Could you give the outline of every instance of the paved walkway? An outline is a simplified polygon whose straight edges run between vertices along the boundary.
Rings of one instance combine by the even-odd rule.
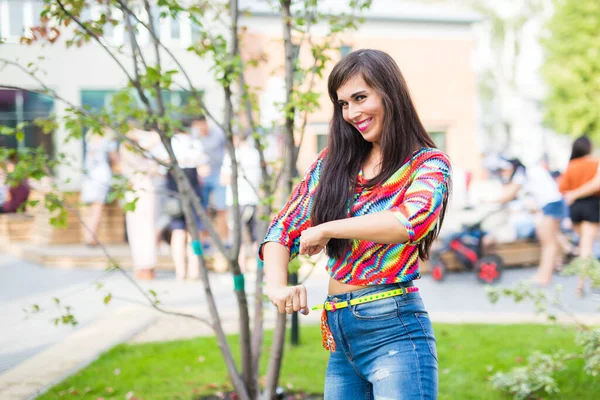
[[[0,373],[0,399],[30,399],[36,394],[94,360],[101,352],[123,341],[138,342],[165,340],[213,334],[207,326],[196,321],[160,314],[142,305],[144,297],[136,291],[122,274],[90,270],[47,269],[0,253]],[[472,322],[497,323],[543,321],[543,318],[535,316],[530,305],[513,303],[505,299],[493,306],[487,299],[484,288],[468,273],[450,275],[444,283],[437,283],[426,277],[417,283],[434,322]],[[160,273],[155,281],[141,284],[144,289],[157,291],[163,307],[207,317],[203,288],[200,282],[176,282],[172,273]],[[233,333],[236,329],[236,316],[235,297],[231,295],[233,283],[229,274],[211,274],[211,281],[226,330]],[[587,322],[600,325],[600,317],[596,311],[600,304],[592,295],[580,300],[575,297],[575,277],[556,277],[555,282],[564,286],[564,303]],[[326,292],[327,276],[322,268],[318,267],[306,283],[311,304],[321,301]],[[55,326],[49,321],[59,314],[53,298],[57,298],[65,305],[71,305],[79,324],[75,327]],[[509,285],[527,277],[533,273],[531,269],[509,270],[504,276],[502,284]],[[35,304],[39,305],[44,312],[28,316],[22,309],[29,309]],[[302,323],[318,323],[318,312],[301,318]],[[274,312],[265,312],[266,326],[273,326]],[[107,306],[102,301],[107,293],[112,293],[113,299]],[[252,276],[248,275],[246,287],[250,292],[253,287]],[[102,283],[102,288],[98,289],[96,283]]]

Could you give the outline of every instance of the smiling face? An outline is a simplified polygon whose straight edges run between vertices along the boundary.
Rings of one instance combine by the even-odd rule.
[[[362,74],[357,74],[337,89],[338,104],[342,106],[342,112],[344,120],[356,128],[361,134],[365,140],[378,145],[381,139],[383,127],[384,115],[384,108],[381,96],[371,87],[365,82]]]

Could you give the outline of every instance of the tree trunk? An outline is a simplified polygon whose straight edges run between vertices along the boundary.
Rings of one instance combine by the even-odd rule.
[[[283,356],[283,348],[285,341],[285,335],[287,320],[287,314],[278,314],[271,349],[264,395],[262,400],[271,400],[275,398],[275,393],[280,374],[281,364]],[[293,189],[293,180],[296,170],[296,164],[297,152],[294,139],[294,109],[287,108],[284,128],[285,146],[284,184],[283,191],[284,196],[287,198]],[[285,73],[286,93],[286,104],[290,105],[294,86],[294,51],[291,34],[291,0],[280,0],[284,26]]]
[[[232,248],[227,258],[231,270],[234,276],[235,285],[234,289],[238,305],[239,317],[240,343],[242,366],[242,375],[247,393],[252,395],[256,392],[252,369],[252,352],[251,343],[250,320],[247,297],[245,292],[244,277],[239,266],[238,259],[241,242],[241,218],[239,204],[239,194],[237,189],[238,173],[237,162],[233,140],[232,120],[234,115],[232,99],[231,82],[224,84],[225,100],[225,124],[227,149],[231,160],[232,172],[232,187],[234,202],[233,210],[234,232],[234,239]],[[230,0],[231,26],[231,33],[230,58],[232,62],[239,55],[238,36],[238,0]],[[232,64],[230,77],[235,76]]]
[[[207,269],[204,257],[198,254],[200,265],[200,271],[208,306],[212,321],[212,326],[217,338],[218,344],[224,359],[229,376],[236,391],[240,399],[250,400],[249,393],[245,384],[239,373],[224,332],[214,297],[211,288]],[[199,241],[198,229],[191,205],[198,200],[192,190],[191,184],[177,164],[174,169],[178,189],[181,195],[181,202],[188,231],[194,241]],[[162,138],[164,144],[170,154],[172,154],[172,149],[168,138]],[[172,159],[175,159],[173,154]]]
[[[287,319],[287,314],[282,314],[277,312],[277,319],[271,347],[270,357],[267,370],[268,372],[265,384],[265,389],[262,400],[275,400],[275,394],[280,375],[281,365],[283,357],[283,348],[285,341],[285,335]]]
[[[281,0],[283,20],[284,34],[285,68],[286,102],[287,105],[291,104],[294,87],[294,75],[295,69],[294,50],[291,33],[292,31],[291,0]],[[288,108],[286,114],[284,129],[285,141],[285,150],[286,154],[284,170],[284,192],[286,196],[290,194],[293,188],[293,180],[296,175],[297,150],[294,137],[294,124],[295,108]]]

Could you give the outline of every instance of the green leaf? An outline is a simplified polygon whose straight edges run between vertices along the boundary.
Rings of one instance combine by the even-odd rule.
[[[124,204],[123,208],[125,212],[131,212],[135,211],[136,205],[137,202],[139,198],[137,197],[131,201]]]
[[[112,294],[108,293],[110,294],[108,294],[104,297],[103,301],[105,305],[109,304],[112,299]]]
[[[15,129],[7,126],[1,125],[0,126],[0,135],[11,136],[13,136],[15,133]]]

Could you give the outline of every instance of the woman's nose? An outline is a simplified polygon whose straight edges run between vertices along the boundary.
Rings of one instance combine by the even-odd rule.
[[[353,108],[350,104],[349,106],[348,115],[351,120],[355,122],[358,122],[359,117],[361,116],[362,112],[359,106],[354,106]]]

